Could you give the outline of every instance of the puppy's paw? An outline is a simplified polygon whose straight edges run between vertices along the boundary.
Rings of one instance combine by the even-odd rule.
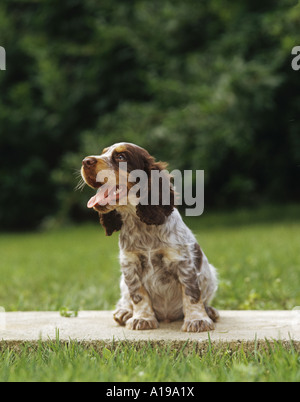
[[[113,316],[114,319],[119,325],[124,326],[129,319],[133,316],[133,314],[132,310],[123,309],[121,308],[116,311]]]
[[[215,326],[213,322],[210,318],[204,318],[206,319],[198,320],[185,320],[183,326],[182,325],[182,330],[186,332],[207,332],[215,329]]]
[[[126,324],[126,328],[132,330],[147,330],[154,329],[158,328],[158,322],[156,318],[154,317],[150,319],[146,318],[148,319],[133,317],[129,319]]]

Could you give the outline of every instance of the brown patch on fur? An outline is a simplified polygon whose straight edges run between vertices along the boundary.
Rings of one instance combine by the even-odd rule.
[[[130,257],[126,258],[126,264],[123,260],[122,265],[122,270],[124,277],[125,282],[128,288],[131,300],[135,303],[139,303],[140,299],[140,293],[141,283],[140,278],[142,273],[141,262],[140,264],[139,254],[135,253],[129,253]]]
[[[158,283],[160,283],[163,285],[169,284],[172,281],[173,277],[173,273],[169,271],[168,270],[166,265],[164,259],[165,256],[163,252],[159,252],[152,256],[151,258],[151,262],[153,266],[157,273],[158,278]]]
[[[205,309],[209,317],[212,321],[217,322],[219,320],[220,316],[219,312],[214,308],[210,306],[206,306],[205,304]]]
[[[194,304],[198,303],[201,297],[201,292],[197,276],[197,273],[195,269],[191,270],[189,268],[193,263],[192,261],[188,260],[184,265],[180,265],[178,272],[179,279],[185,290],[185,296],[189,296],[190,303]]]
[[[162,209],[157,206],[144,206],[139,204],[136,208],[137,215],[142,222],[148,225],[161,225],[165,223],[166,217]]]
[[[147,259],[144,254],[139,254],[138,256],[140,261],[141,267],[142,274],[143,272],[144,274],[147,269],[148,265]]]
[[[155,162],[155,159],[148,154],[145,161],[145,170],[148,176],[148,191],[144,192],[148,195],[147,199],[142,197],[140,203],[136,207],[136,211],[137,215],[144,224],[151,225],[160,225],[164,224],[167,217],[172,213],[174,209],[175,197],[173,188],[169,177],[164,176],[166,180],[168,180],[170,184],[169,193],[170,205],[163,205],[163,195],[162,186],[163,184],[161,178],[159,185],[159,200],[158,205],[151,205],[151,172],[156,171],[160,172],[167,169],[167,164],[163,162]]]
[[[164,252],[160,252],[156,254],[155,255],[155,260],[157,264],[162,266],[163,264]]]
[[[201,295],[201,293],[199,287],[192,290],[190,286],[189,288],[186,289],[186,295],[190,297],[190,302],[193,304],[197,304],[199,302]]]
[[[115,232],[120,231],[123,224],[121,217],[121,215],[116,211],[114,210],[110,212],[105,214],[103,214],[99,213],[101,226],[102,225],[103,226],[106,232],[106,236],[110,236]]]
[[[173,273],[170,272],[166,270],[167,271],[164,271],[160,278],[160,281],[162,285],[166,285],[170,283],[174,280],[174,277]]]
[[[193,250],[195,258],[195,260],[194,260],[197,271],[200,272],[201,270],[203,259],[203,254],[201,249],[198,243],[195,243]]]
[[[131,296],[132,300],[134,304],[137,304],[143,300],[142,296],[141,296],[138,294],[134,294],[132,295]]]

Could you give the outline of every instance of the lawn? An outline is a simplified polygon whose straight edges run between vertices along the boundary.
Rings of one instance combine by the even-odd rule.
[[[113,309],[119,295],[118,236],[106,237],[99,225],[84,225],[43,232],[16,234],[1,233],[0,238],[0,271],[1,275],[0,290],[0,303],[7,311],[20,310],[59,310],[64,306],[72,310],[95,309]],[[34,352],[29,344],[20,351],[2,350],[0,360],[0,380],[83,380],[152,381],[255,380],[275,381],[280,380],[300,380],[300,362],[298,354],[291,350],[286,351],[278,344],[274,350],[249,354],[239,351],[233,353],[210,350],[201,357],[194,353],[187,356],[180,350],[152,350],[150,346],[139,352],[130,347],[100,353],[73,343],[68,347],[55,344],[41,345]],[[193,230],[210,261],[218,268],[220,285],[214,306],[220,309],[290,309],[300,305],[299,285],[300,281],[300,206],[291,206],[284,208],[272,207],[249,211],[239,211],[228,213],[205,213],[203,217],[188,219],[187,223]]]

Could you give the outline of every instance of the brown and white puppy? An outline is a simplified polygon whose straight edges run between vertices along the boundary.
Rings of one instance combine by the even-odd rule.
[[[119,143],[104,149],[101,155],[88,157],[83,160],[82,177],[89,186],[98,190],[97,194],[89,200],[88,207],[93,208],[99,212],[101,223],[104,227],[108,236],[115,232],[120,231],[119,244],[122,275],[121,280],[121,296],[113,318],[121,325],[126,325],[128,329],[143,330],[157,328],[159,320],[169,322],[184,318],[183,330],[189,332],[200,332],[213,330],[219,315],[216,310],[208,305],[217,290],[217,277],[215,268],[209,263],[193,234],[183,221],[174,203],[174,192],[171,184],[167,188],[170,201],[166,206],[162,196],[163,185],[159,188],[158,205],[151,205],[151,193],[153,189],[151,185],[153,171],[162,173],[162,177],[167,176],[166,170],[167,164],[157,161],[144,149],[136,145],[127,143]],[[145,172],[147,179],[138,193],[138,202],[131,203],[129,195],[134,183],[126,180],[133,171]],[[106,184],[110,174],[115,177],[115,185]],[[105,171],[106,180],[101,176]]]

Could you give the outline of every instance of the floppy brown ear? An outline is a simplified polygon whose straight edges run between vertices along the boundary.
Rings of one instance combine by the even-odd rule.
[[[140,220],[148,225],[163,225],[166,219],[166,216],[160,206],[142,205],[140,205],[140,204],[136,206],[136,213]]]
[[[103,226],[106,232],[106,236],[110,236],[115,232],[119,231],[121,229],[123,222],[120,214],[115,210],[113,210],[113,211],[106,214],[103,214],[99,213],[101,226],[102,225]]]
[[[162,170],[166,170],[167,164],[160,162],[155,162],[154,158],[150,157],[148,161],[148,165],[146,169],[145,169],[148,175],[148,190],[147,205],[143,205],[145,200],[146,199],[141,198],[141,202],[136,206],[136,213],[140,220],[148,225],[160,225],[164,224],[167,217],[173,212],[174,208],[174,191],[171,182],[169,189],[166,190],[170,192],[170,205],[163,205],[162,188],[160,183],[159,194],[159,205],[151,205],[151,171],[158,170],[160,173]]]

